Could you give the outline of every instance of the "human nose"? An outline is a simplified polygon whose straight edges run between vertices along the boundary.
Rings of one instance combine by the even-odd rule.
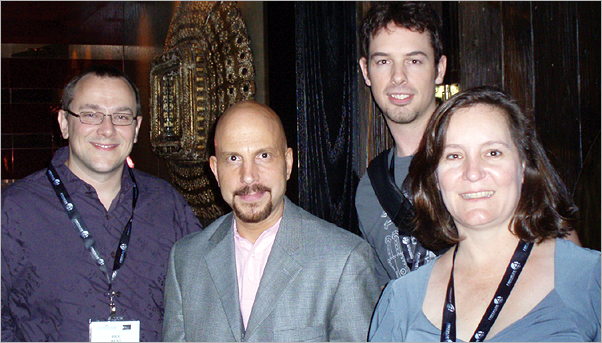
[[[257,166],[252,162],[244,162],[241,169],[241,182],[245,184],[253,184],[257,179],[258,175],[257,170]]]
[[[470,158],[466,158],[464,168],[464,175],[465,179],[471,182],[477,181],[483,178],[485,174],[483,166],[483,162],[481,159],[474,157]]]
[[[109,113],[109,115],[105,114],[101,123],[99,124],[98,129],[99,134],[105,136],[109,136],[113,135],[115,131],[115,127],[113,123],[112,122],[112,117]]]
[[[399,85],[405,83],[407,79],[406,77],[406,73],[403,65],[397,64],[393,66],[392,71],[392,83],[396,85]]]

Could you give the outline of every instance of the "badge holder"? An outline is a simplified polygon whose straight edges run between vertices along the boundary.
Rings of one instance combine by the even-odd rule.
[[[89,320],[89,342],[140,342],[140,321],[136,320],[124,320],[124,318],[116,315],[116,306],[114,300],[114,296],[119,296],[119,292],[111,291],[113,292],[108,293],[109,299],[110,315],[107,320]]]

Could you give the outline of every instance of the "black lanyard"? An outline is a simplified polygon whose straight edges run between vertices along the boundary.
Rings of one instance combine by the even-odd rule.
[[[82,238],[85,248],[89,250],[92,257],[103,273],[107,278],[109,293],[112,288],[112,283],[116,276],[118,271],[123,265],[126,258],[131,232],[134,213],[138,196],[138,190],[135,178],[131,168],[127,167],[128,171],[133,182],[132,213],[121,235],[115,255],[112,273],[108,274],[104,259],[102,258],[95,245],[95,241],[88,229],[65,187],[54,167],[50,164],[46,172],[48,179],[52,185],[59,200],[64,207],[67,214],[79,235]],[[112,295],[117,295],[114,291]]]
[[[530,253],[533,247],[533,242],[525,242],[521,240],[517,246],[494,296],[490,303],[477,328],[470,339],[471,342],[482,342],[485,338],[490,330],[502,309],[521,272]],[[452,264],[443,312],[440,342],[456,342],[456,323],[454,287],[454,281],[453,276],[455,260],[458,245],[456,245],[453,256]]]
[[[391,148],[391,157],[389,163],[388,174],[389,182],[391,186],[399,196],[400,202],[398,209],[397,215],[392,215],[387,212],[391,220],[398,229],[400,242],[399,246],[404,259],[410,271],[416,270],[421,266],[428,262],[428,256],[429,252],[416,238],[412,236],[413,225],[410,223],[414,214],[414,210],[410,195],[403,187],[398,187],[395,181],[395,166],[396,148]],[[438,256],[442,252],[433,252]],[[407,241],[409,243],[403,243]]]

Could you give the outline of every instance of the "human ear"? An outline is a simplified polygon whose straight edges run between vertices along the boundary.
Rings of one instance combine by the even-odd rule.
[[[136,123],[135,133],[133,142],[135,143],[137,142],[137,138],[141,124],[142,120],[142,116],[137,116]]]
[[[217,158],[214,156],[210,156],[209,161],[210,168],[215,177],[217,182],[219,187],[219,179],[217,165]]]
[[[371,82],[369,76],[369,72],[367,63],[368,63],[367,59],[365,57],[361,57],[358,62],[359,65],[362,72],[363,77],[366,85],[369,87],[371,86]]]
[[[521,184],[525,183],[524,182],[524,179],[526,167],[526,163],[527,162],[523,161],[521,163],[522,170],[521,171]]]
[[[446,56],[442,55],[437,65],[437,75],[435,80],[435,84],[439,84],[443,83],[444,78],[446,70],[447,60]]]
[[[286,167],[286,179],[289,180],[292,171],[294,159],[293,155],[293,151],[291,147],[287,148],[285,155]]]
[[[69,138],[69,125],[67,116],[67,112],[63,110],[59,110],[58,113],[57,119],[62,136],[65,140]]]

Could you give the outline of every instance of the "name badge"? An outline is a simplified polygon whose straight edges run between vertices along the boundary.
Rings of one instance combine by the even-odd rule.
[[[140,342],[140,321],[94,321],[90,320],[89,327],[89,336],[90,342]]]

